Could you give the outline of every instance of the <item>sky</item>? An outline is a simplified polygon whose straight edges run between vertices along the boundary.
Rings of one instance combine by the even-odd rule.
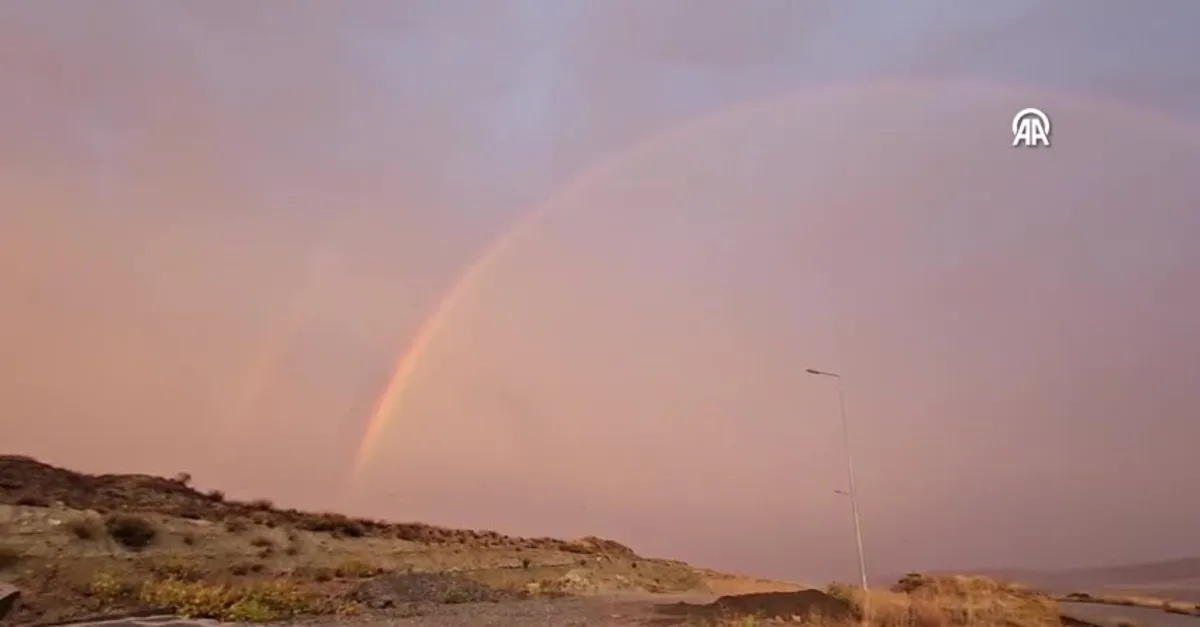
[[[842,373],[869,571],[876,576],[919,569],[1072,567],[1197,555],[1200,412],[1200,246],[1200,74],[1199,6],[1186,0],[975,3],[673,0],[291,1],[286,12],[264,2],[14,0],[0,6],[0,449],[91,472],[191,473],[199,486],[292,506],[532,535],[613,537],[646,553],[732,570],[808,581],[857,576],[849,502],[835,380],[805,375],[810,366]],[[363,431],[395,369],[433,315],[436,319],[364,471],[352,472]],[[1011,115],[1033,105],[1051,116],[1053,146],[1030,151],[1011,147]]]

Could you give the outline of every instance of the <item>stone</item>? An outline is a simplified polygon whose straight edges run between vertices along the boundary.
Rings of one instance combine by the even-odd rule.
[[[0,583],[0,621],[2,621],[17,609],[20,599],[20,590],[14,586],[2,583]]]

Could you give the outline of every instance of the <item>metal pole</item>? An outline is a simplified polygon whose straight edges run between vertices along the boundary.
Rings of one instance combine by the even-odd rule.
[[[850,441],[848,421],[845,406],[845,398],[841,376],[836,376],[840,415],[842,427],[851,505],[859,564],[861,585],[863,592],[863,625],[869,624],[870,616],[870,598],[865,559],[865,555],[854,470]]]
[[[814,375],[827,376],[836,379],[840,418],[842,424],[843,440],[849,491],[848,494],[840,492],[850,498],[860,573],[860,582],[863,593],[862,607],[863,611],[862,624],[866,625],[870,622],[871,608],[869,590],[865,560],[865,552],[862,534],[852,453],[842,377],[840,374],[818,370],[809,368],[807,372]]]

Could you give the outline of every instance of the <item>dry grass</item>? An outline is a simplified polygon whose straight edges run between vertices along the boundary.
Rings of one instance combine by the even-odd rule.
[[[794,615],[791,619],[770,621],[751,616],[730,617],[706,624],[723,627],[754,627],[771,624],[794,624],[815,627],[857,627],[862,625],[862,616],[869,600],[869,626],[881,627],[1058,627],[1062,624],[1056,602],[1048,597],[1028,591],[1022,587],[984,578],[959,576],[929,577],[911,575],[891,590],[873,590],[866,599],[860,589],[834,584],[827,590],[831,595],[848,601],[853,609],[853,616],[843,619]]]
[[[726,612],[718,614],[716,618],[697,617],[691,624],[725,627],[756,627],[760,625],[791,624],[815,627],[861,627],[865,613],[870,619],[865,623],[873,627],[1056,627],[1064,624],[1053,599],[1018,586],[978,577],[909,575],[890,590],[873,590],[866,596],[857,588],[836,584],[830,586],[826,593],[844,603],[833,603],[850,611],[821,609],[822,603],[815,603],[810,594],[808,602],[801,602],[799,597],[794,597],[794,610],[823,613],[777,617],[784,607],[777,604],[757,615],[746,615],[747,610],[734,614]]]
[[[910,574],[890,591],[873,592],[870,599],[871,623],[880,627],[948,627],[953,626],[994,627],[1034,627],[1060,625],[1061,620],[1057,604],[1053,599],[1016,584],[1000,582],[982,577],[956,576],[928,577]],[[849,598],[860,613],[863,606],[860,590],[854,589],[838,593]]]

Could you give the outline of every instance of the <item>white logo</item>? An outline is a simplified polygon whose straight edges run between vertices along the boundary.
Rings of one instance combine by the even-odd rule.
[[[1050,147],[1051,124],[1047,115],[1038,108],[1028,107],[1019,111],[1012,119],[1013,146],[1032,147]]]

